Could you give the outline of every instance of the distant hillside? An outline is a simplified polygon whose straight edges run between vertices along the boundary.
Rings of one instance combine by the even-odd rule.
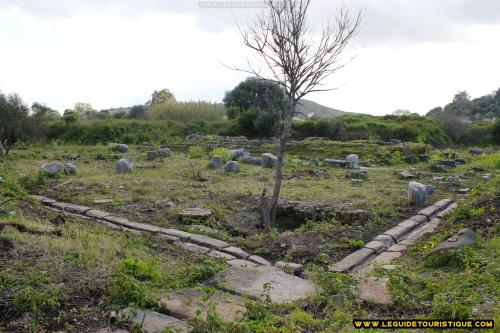
[[[347,112],[328,107],[306,99],[302,99],[297,106],[297,111],[303,115],[298,117],[302,118],[306,117],[309,118],[313,115],[317,117],[324,118],[331,118],[340,116],[349,113]]]

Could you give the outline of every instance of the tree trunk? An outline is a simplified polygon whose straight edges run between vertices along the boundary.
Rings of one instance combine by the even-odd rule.
[[[282,180],[282,174],[285,151],[290,135],[291,127],[292,120],[295,113],[296,102],[293,98],[289,97],[289,107],[288,111],[285,116],[283,131],[280,140],[280,144],[275,174],[275,182],[272,196],[270,202],[270,224],[273,228],[276,224],[276,217],[278,202],[279,197],[281,188]]]

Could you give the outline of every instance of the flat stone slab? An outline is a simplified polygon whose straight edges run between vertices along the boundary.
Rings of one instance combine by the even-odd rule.
[[[227,264],[233,267],[251,267],[249,268],[257,267],[258,265],[252,262],[246,260],[240,259],[235,259],[227,261]]]
[[[434,215],[438,213],[441,209],[439,207],[435,206],[430,206],[418,212],[418,215],[422,215],[427,217],[429,219]]]
[[[410,218],[410,220],[412,220],[416,222],[420,225],[424,223],[428,222],[428,218],[426,216],[422,215],[415,215]]]
[[[347,272],[351,270],[355,267],[363,263],[369,259],[375,256],[375,251],[367,248],[362,248],[350,254],[340,261],[333,265],[329,267],[329,270],[335,272]]]
[[[203,247],[192,243],[184,242],[176,242],[175,244],[188,251],[195,253],[202,254],[206,254],[211,251],[209,248]]]
[[[159,233],[169,235],[167,236],[171,236],[176,237],[180,239],[187,240],[192,236],[194,236],[194,234],[174,229],[172,229],[160,228]]]
[[[388,290],[387,286],[388,278],[379,278],[370,277],[362,282],[360,286],[361,292],[360,296],[361,300],[383,305],[389,305],[393,304],[393,300]]]
[[[255,255],[251,255],[247,260],[248,260],[257,264],[265,266],[272,266],[270,262],[263,258],[259,256]]]
[[[300,278],[286,273],[276,267],[262,266],[252,268],[231,267],[219,273],[208,281],[210,285],[216,286],[240,295],[248,295],[254,298],[262,298],[265,284],[270,286],[269,295],[272,302],[279,303],[286,303],[301,300],[316,294],[316,289],[312,281]]]
[[[183,220],[186,219],[191,219],[202,220],[207,219],[212,215],[212,211],[209,209],[194,207],[190,208],[187,208],[183,209],[180,213],[180,215]]]
[[[365,248],[375,251],[376,254],[378,254],[384,251],[389,247],[382,242],[377,240],[373,240],[371,241],[365,245]]]
[[[132,222],[125,218],[112,215],[111,216],[107,216],[102,219],[106,221],[117,225],[124,226]]]
[[[203,235],[198,235],[192,234],[189,236],[189,240],[194,243],[196,243],[200,245],[209,247],[211,248],[220,249],[224,248],[229,247],[229,243],[219,240]]]
[[[161,332],[168,329],[181,333],[188,332],[188,326],[185,321],[156,312],[148,310],[143,310],[135,308],[126,308],[121,310],[118,316],[121,320],[125,320],[140,326],[145,333],[154,333]]]
[[[386,250],[388,251],[386,252],[398,252],[405,253],[407,249],[407,246],[403,244],[395,244]]]
[[[130,221],[123,225],[125,226],[132,229],[142,231],[153,233],[158,233],[160,230],[160,228],[152,225],[134,222],[132,221]]]
[[[231,246],[230,246],[222,249],[222,251],[229,254],[242,259],[246,259],[250,257],[250,254],[237,247]]]
[[[383,252],[374,259],[372,263],[374,265],[383,265],[388,264],[395,259],[399,258],[403,255],[402,254],[401,252]]]
[[[111,216],[112,214],[104,211],[91,209],[91,210],[86,211],[84,215],[88,217],[100,219],[102,219],[108,216]]]
[[[403,221],[398,224],[399,227],[402,227],[407,229],[407,231],[411,230],[419,226],[420,224],[416,221],[412,219],[408,219],[408,220]]]
[[[382,234],[377,236],[372,240],[382,242],[385,246],[387,248],[391,246],[395,243],[395,241],[390,235]]]
[[[457,205],[458,204],[454,203],[450,205],[445,209],[437,214],[436,217],[441,218],[442,218],[452,212],[457,206]]]
[[[92,203],[97,204],[104,204],[111,203],[114,201],[111,199],[97,199],[92,201],[94,202]]]
[[[384,232],[384,235],[387,235],[394,239],[394,240],[398,242],[403,239],[405,235],[409,232],[410,228],[398,225]]]
[[[441,209],[443,209],[447,207],[448,205],[452,203],[452,199],[446,198],[448,199],[443,199],[433,204],[433,206],[435,206]]]
[[[55,202],[51,204],[51,206],[70,213],[80,214],[82,215],[87,211],[91,209],[90,207],[61,202]]]
[[[301,274],[303,270],[303,266],[301,264],[289,262],[281,261],[279,261],[274,264],[274,267],[276,267],[282,270],[287,273],[297,275]]]
[[[184,319],[195,319],[197,311],[200,311],[200,319],[206,319],[206,305],[201,298],[207,295],[201,290],[193,288],[189,288],[162,295],[160,301],[166,308],[168,313],[176,317]],[[226,321],[232,322],[242,317],[245,310],[246,312],[245,301],[242,297],[228,294],[220,291],[215,291],[211,298],[211,299],[216,305],[215,311]]]
[[[461,230],[455,235],[451,237],[444,242],[439,245],[428,254],[431,255],[438,253],[446,252],[458,249],[462,247],[468,246],[474,243],[476,238],[475,233],[470,229],[466,228]]]
[[[233,256],[226,253],[220,252],[221,251],[212,250],[207,254],[208,256],[224,260],[233,260],[237,258]]]

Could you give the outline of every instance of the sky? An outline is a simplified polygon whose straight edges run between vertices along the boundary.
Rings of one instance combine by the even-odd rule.
[[[232,67],[243,68],[257,58],[243,44],[237,25],[243,27],[254,18],[259,10],[238,8],[203,8],[197,0],[0,0],[0,90],[5,93],[18,93],[29,105],[36,100],[62,112],[78,102],[91,103],[97,110],[146,103],[153,91],[168,88],[180,100],[205,100],[220,102],[225,94],[249,75],[227,68]],[[313,33],[319,32],[325,19],[334,15],[343,4],[354,14],[361,10],[362,18],[359,32],[344,56],[350,60],[346,67],[324,81],[327,88],[336,88],[332,91],[315,93],[305,97],[321,104],[345,111],[382,115],[401,109],[424,114],[434,107],[447,105],[458,90],[466,90],[473,98],[485,95],[500,87],[500,0],[343,0],[312,0],[309,16]]]

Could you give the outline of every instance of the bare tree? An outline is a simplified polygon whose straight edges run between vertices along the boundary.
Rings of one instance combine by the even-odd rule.
[[[307,16],[310,0],[265,0],[266,7],[253,23],[244,29],[240,29],[245,45],[257,53],[259,57],[270,72],[268,76],[255,69],[249,61],[249,69],[243,71],[251,73],[261,80],[274,82],[283,88],[289,101],[283,116],[283,127],[280,139],[279,151],[275,173],[275,179],[273,191],[271,198],[267,197],[265,187],[262,193],[262,211],[264,227],[268,229],[276,224],[276,213],[282,182],[282,174],[285,151],[290,134],[292,120],[296,112],[296,106],[299,100],[308,94],[313,92],[333,90],[321,87],[324,79],[341,69],[347,63],[340,57],[359,28],[361,14],[353,16],[349,10],[342,7],[334,18],[327,21],[319,38],[315,38],[308,25]]]

